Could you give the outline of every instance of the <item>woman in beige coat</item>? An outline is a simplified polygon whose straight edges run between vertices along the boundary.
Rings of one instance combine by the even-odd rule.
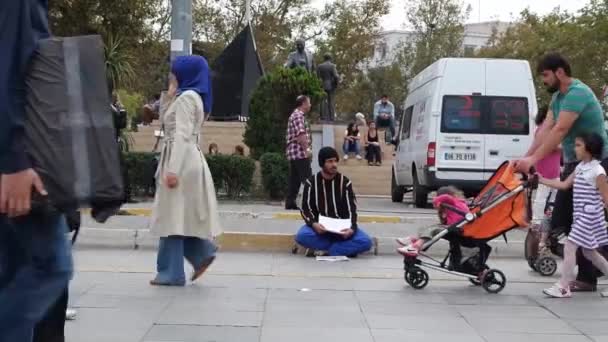
[[[164,129],[163,147],[156,176],[158,183],[151,224],[151,232],[160,238],[157,260],[157,276],[151,281],[151,285],[182,286],[186,284],[184,269],[184,258],[190,263],[195,271],[189,280],[193,281],[200,277],[215,259],[216,247],[212,241],[221,232],[216,196],[212,178],[203,154],[200,149],[200,129],[205,119],[205,113],[209,113],[211,108],[211,91],[210,72],[206,60],[200,56],[182,56],[176,58],[172,65],[172,75],[166,100],[161,107],[161,119]]]

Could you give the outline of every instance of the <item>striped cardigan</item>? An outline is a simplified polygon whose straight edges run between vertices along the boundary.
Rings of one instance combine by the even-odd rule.
[[[318,223],[320,215],[327,217],[339,219],[350,219],[352,223],[351,229],[357,230],[357,204],[351,181],[346,177],[338,172],[332,180],[325,179],[320,172],[304,182],[304,187],[301,210],[303,218],[308,226]]]

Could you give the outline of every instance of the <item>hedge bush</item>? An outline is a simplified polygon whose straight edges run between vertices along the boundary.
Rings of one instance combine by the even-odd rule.
[[[250,113],[244,137],[244,142],[250,149],[252,157],[257,160],[266,152],[284,153],[286,144],[285,137],[288,118],[294,109],[294,104],[298,95],[307,95],[311,98],[313,109],[325,95],[320,81],[317,76],[308,72],[302,68],[289,69],[280,68],[262,77],[251,96]],[[318,116],[313,113],[308,116],[313,120]]]
[[[153,196],[155,191],[155,175],[158,153],[144,152],[127,152],[123,154],[124,162],[127,169],[128,180],[131,192],[131,196],[137,196],[146,197]]]
[[[274,200],[284,198],[287,192],[289,165],[287,160],[283,153],[266,153],[260,157],[262,180],[262,184],[267,195]]]
[[[246,193],[251,191],[253,183],[253,175],[255,171],[255,163],[253,159],[241,156],[231,155],[218,155],[214,156],[205,156],[214,181],[215,188],[218,193],[224,192],[230,199],[235,199]],[[146,197],[153,196],[155,191],[155,181],[154,177],[157,163],[158,153],[139,152],[130,152],[124,154],[132,196],[142,196]]]
[[[242,195],[251,191],[253,183],[253,177],[255,170],[255,163],[253,159],[247,157],[235,155],[216,155],[214,156],[208,156],[207,159],[214,181],[216,187],[216,191],[224,191],[229,198],[234,199],[238,198]]]

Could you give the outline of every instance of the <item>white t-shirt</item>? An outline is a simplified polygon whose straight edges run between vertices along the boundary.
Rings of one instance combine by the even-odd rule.
[[[582,162],[578,164],[575,170],[575,175],[578,176],[582,174],[586,182],[591,185],[596,186],[597,182],[597,177],[601,175],[606,175],[606,172],[598,160],[593,160],[589,162]]]

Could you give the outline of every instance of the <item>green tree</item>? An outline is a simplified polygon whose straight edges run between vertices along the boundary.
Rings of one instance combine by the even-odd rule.
[[[406,6],[406,17],[413,30],[413,41],[403,47],[402,53],[411,65],[410,74],[415,75],[437,60],[446,57],[458,57],[463,55],[462,45],[464,34],[464,24],[468,17],[471,9],[469,5],[466,9],[460,0],[411,0]]]
[[[258,84],[251,97],[250,110],[251,114],[244,135],[244,142],[250,149],[252,158],[258,159],[265,153],[271,152],[278,153],[284,153],[286,143],[285,138],[288,119],[294,109],[293,105],[298,95],[308,95],[313,103],[318,103],[324,95],[319,79],[302,68],[291,69],[279,68],[274,71],[265,75]]]
[[[399,63],[395,62],[389,65],[377,67],[369,69],[366,73],[360,73],[350,86],[341,93],[342,98],[345,99],[340,106],[341,111],[348,116],[342,119],[352,119],[352,113],[361,112],[367,115],[368,119],[372,118],[373,107],[375,102],[384,94],[388,95],[390,99],[395,105],[397,110],[404,102],[407,95],[407,77]],[[365,96],[360,95],[365,94]]]

